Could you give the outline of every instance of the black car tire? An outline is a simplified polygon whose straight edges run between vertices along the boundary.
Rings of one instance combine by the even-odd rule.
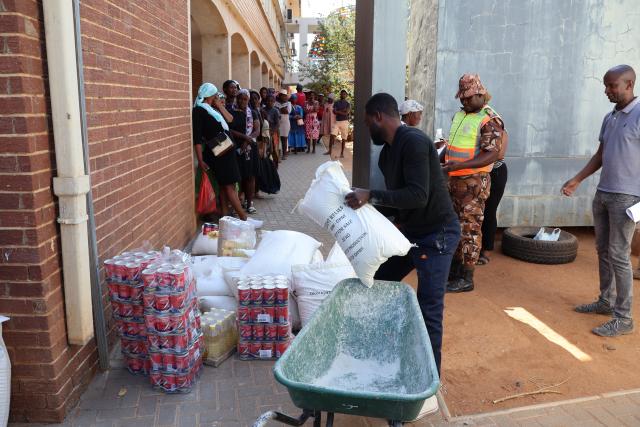
[[[573,262],[577,256],[578,242],[577,238],[572,234],[562,230],[558,241],[542,241],[533,239],[540,227],[513,227],[504,230],[502,241],[502,250],[505,255],[528,262],[540,264],[563,264]]]

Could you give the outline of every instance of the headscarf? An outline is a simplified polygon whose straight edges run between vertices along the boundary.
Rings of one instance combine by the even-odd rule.
[[[481,95],[485,95],[488,93],[486,89],[483,85],[478,74],[464,74],[459,81],[459,89],[454,98],[467,98],[477,94]]]
[[[399,112],[401,116],[408,114],[412,112],[419,112],[423,111],[424,107],[421,104],[414,100],[406,100],[401,103],[399,107]]]
[[[199,89],[197,96],[195,100],[194,107],[199,106],[206,110],[209,115],[210,115],[222,125],[223,129],[228,131],[229,127],[226,121],[221,114],[213,108],[207,103],[203,102],[205,98],[212,96],[218,93],[217,87],[211,83],[206,82],[202,84]]]

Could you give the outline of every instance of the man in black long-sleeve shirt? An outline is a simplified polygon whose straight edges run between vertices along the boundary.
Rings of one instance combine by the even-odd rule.
[[[380,93],[370,98],[365,107],[366,113],[365,118],[374,144],[383,145],[378,164],[384,176],[387,190],[368,190],[355,188],[345,198],[348,205],[355,210],[368,202],[381,207],[384,213],[393,217],[393,221],[408,239],[417,246],[412,248],[407,256],[392,257],[380,267],[375,276],[379,280],[400,281],[415,268],[418,276],[417,296],[428,332],[439,373],[441,363],[442,323],[446,283],[452,258],[460,237],[460,226],[447,190],[435,146],[429,138],[420,130],[401,125],[397,103],[390,94]]]

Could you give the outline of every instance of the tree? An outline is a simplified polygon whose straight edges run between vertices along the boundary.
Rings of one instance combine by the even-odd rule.
[[[301,66],[300,73],[303,78],[310,81],[306,86],[315,91],[326,94],[332,92],[336,93],[343,89],[347,90],[352,97],[353,91],[355,64],[355,6],[340,8],[330,13],[320,25],[320,31],[313,40],[309,53],[309,64]]]

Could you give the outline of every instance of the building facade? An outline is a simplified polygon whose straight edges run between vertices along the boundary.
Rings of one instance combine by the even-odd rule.
[[[116,0],[4,0],[0,12],[0,35],[3,47],[0,57],[0,268],[0,313],[11,317],[2,330],[12,364],[11,395],[11,421],[60,422],[77,401],[111,346],[99,346],[101,336],[108,345],[115,341],[115,328],[107,298],[101,262],[123,251],[144,246],[181,248],[192,238],[196,228],[194,209],[194,175],[191,132],[192,89],[207,80],[219,85],[230,77],[247,87],[278,86],[283,79],[288,46],[284,25],[285,3],[274,0],[168,0],[160,2],[135,2]],[[69,84],[60,80],[59,65],[69,58],[82,66],[70,71],[79,84],[70,96],[61,96],[59,88]],[[69,27],[72,35],[75,21],[80,29],[75,48],[59,29]],[[74,155],[80,153],[87,166],[68,169]],[[85,229],[70,243],[66,228]],[[86,255],[92,251],[91,236],[95,235],[95,258]],[[85,209],[85,192],[92,197],[92,204]],[[70,212],[67,206],[75,206],[78,212]],[[74,243],[80,251],[68,251]],[[91,265],[78,268],[87,259]]]

